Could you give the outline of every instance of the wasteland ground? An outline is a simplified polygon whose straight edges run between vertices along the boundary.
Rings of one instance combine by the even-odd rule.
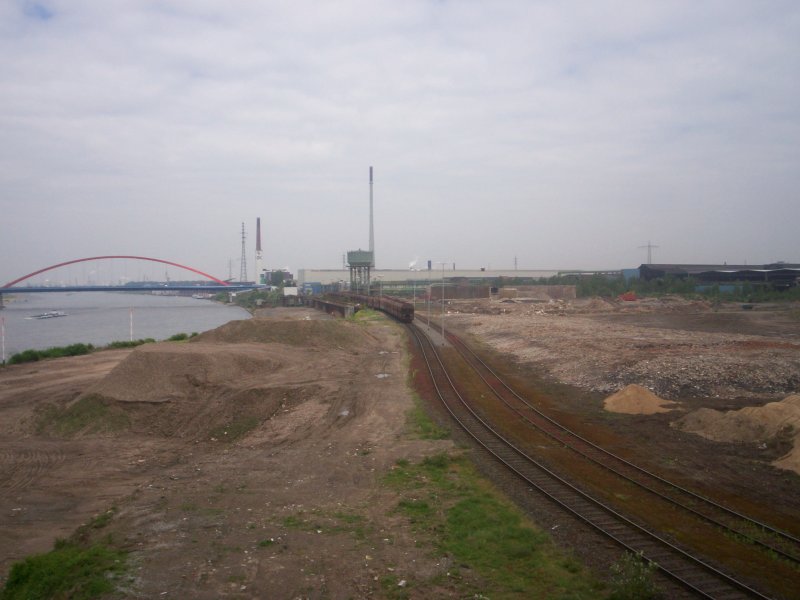
[[[407,416],[415,403],[409,385],[406,337],[399,325],[381,320],[364,323],[332,321],[320,313],[301,308],[267,310],[251,321],[231,323],[187,343],[166,343],[4,368],[0,372],[0,570],[5,577],[12,563],[30,554],[48,551],[56,538],[67,538],[81,525],[109,514],[108,531],[130,551],[132,570],[123,592],[136,597],[392,597],[383,582],[423,582],[446,577],[451,565],[419,541],[407,520],[396,512],[397,493],[379,483],[400,459],[412,461],[455,448],[453,441],[420,439],[412,433]],[[449,305],[446,320],[521,377],[545,389],[551,409],[618,433],[640,460],[701,487],[737,500],[757,512],[792,525],[800,514],[800,479],[796,473],[797,418],[791,398],[800,388],[800,320],[797,307],[757,307],[753,310],[668,299],[624,304],[599,300],[551,303],[467,301]],[[605,410],[606,397],[634,383],[667,402],[668,412],[651,412],[648,397],[634,393],[624,413]],[[591,560],[576,530],[546,524],[558,541],[601,571],[610,559]],[[738,418],[730,425],[732,411],[760,408],[782,401],[778,417],[752,410],[757,425]],[[432,590],[417,587],[411,597],[448,596],[452,591],[445,585]],[[534,519],[551,519],[550,513],[531,511]]]

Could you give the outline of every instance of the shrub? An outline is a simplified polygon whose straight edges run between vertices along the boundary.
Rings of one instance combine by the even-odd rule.
[[[141,339],[129,341],[113,341],[105,347],[111,349],[130,348],[149,343],[154,343],[156,339],[150,338]]]
[[[63,347],[54,347],[43,350],[35,350],[29,349],[11,356],[9,360],[9,364],[16,364],[30,362],[35,362],[47,358],[55,358],[69,356],[85,355],[93,351],[95,347],[91,344],[78,343]]]
[[[640,554],[627,553],[620,560],[612,566],[612,593],[608,600],[649,600],[661,597],[660,592],[653,579],[653,574],[656,568],[656,564],[646,559]]]

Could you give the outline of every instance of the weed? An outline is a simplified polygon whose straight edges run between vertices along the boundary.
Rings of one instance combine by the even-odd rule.
[[[453,458],[443,453],[428,457],[418,464],[398,463],[384,478],[384,482],[402,493],[395,511],[408,517],[410,524],[418,533],[417,543],[432,543],[440,553],[448,556],[472,574],[464,578],[462,569],[451,569],[447,585],[456,585],[463,596],[473,596],[476,577],[484,588],[493,590],[492,597],[503,598],[553,597],[594,598],[603,595],[602,584],[586,574],[580,563],[557,550],[545,534],[528,523],[513,504],[503,498],[477,475],[471,463],[461,458]],[[385,578],[384,590],[392,587],[390,578]]]
[[[353,314],[353,316],[348,318],[348,320],[359,323],[374,321],[384,318],[382,314],[378,311],[371,309],[367,308],[363,308]]]
[[[51,427],[56,433],[68,436],[83,431],[90,433],[112,432],[123,430],[130,426],[130,420],[127,414],[120,408],[112,405],[99,396],[95,395],[87,395],[62,410],[52,406],[39,414],[37,429],[41,432]]]
[[[395,575],[385,575],[380,580],[380,584],[385,594],[385,597],[394,600],[404,600],[410,596],[406,582],[401,580]]]
[[[78,543],[58,540],[52,552],[31,556],[13,565],[8,578],[0,596],[3,600],[31,600],[55,598],[85,599],[94,598],[110,593],[114,590],[114,579],[124,571],[125,553],[102,544],[96,544],[89,547],[81,547]]]
[[[232,442],[242,437],[259,425],[260,421],[254,417],[238,417],[227,423],[213,428],[209,433],[210,437],[227,442]]]
[[[110,509],[95,517],[87,524],[77,530],[79,534],[86,530],[95,529],[101,529],[107,526],[111,521],[118,509],[113,505]]]
[[[661,594],[653,579],[653,573],[657,567],[654,563],[646,559],[640,554],[635,554],[627,552],[620,560],[611,567],[612,573],[612,592],[608,600],[648,600],[661,597]]]
[[[432,509],[426,501],[413,498],[411,499],[404,499],[399,502],[398,506],[398,510],[410,518],[412,522],[424,521],[432,514]]]
[[[285,527],[294,528],[303,528],[307,522],[299,517],[292,515],[288,515],[290,516],[285,517],[282,522]]]
[[[414,436],[419,439],[435,440],[448,439],[450,434],[448,430],[440,427],[433,422],[424,410],[421,399],[414,393],[414,406],[406,413],[406,419],[409,427],[412,431]]]

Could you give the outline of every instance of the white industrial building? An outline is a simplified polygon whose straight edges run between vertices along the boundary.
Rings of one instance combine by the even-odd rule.
[[[470,270],[436,269],[427,270],[385,269],[372,269],[371,274],[371,280],[382,280],[383,283],[413,281],[436,281],[442,278],[493,279],[500,277],[517,278],[547,278],[555,276],[562,272],[555,270],[484,270],[478,269]],[[350,279],[350,272],[346,269],[299,269],[297,275],[298,286],[302,287],[313,284],[330,285],[339,282],[349,283]]]

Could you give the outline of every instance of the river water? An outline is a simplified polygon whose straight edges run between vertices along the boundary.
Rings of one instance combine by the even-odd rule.
[[[189,297],[107,292],[87,292],[83,293],[42,293],[17,295],[12,299],[5,297],[5,308],[0,310],[0,315],[5,325],[5,360],[13,354],[28,349],[41,349],[78,343],[89,343],[100,346],[116,341],[130,340],[131,314],[133,323],[133,339],[148,338],[163,340],[175,334],[207,331],[230,321],[250,318],[250,314],[242,308]],[[68,316],[46,319],[34,319],[30,317],[49,311],[64,311]]]

